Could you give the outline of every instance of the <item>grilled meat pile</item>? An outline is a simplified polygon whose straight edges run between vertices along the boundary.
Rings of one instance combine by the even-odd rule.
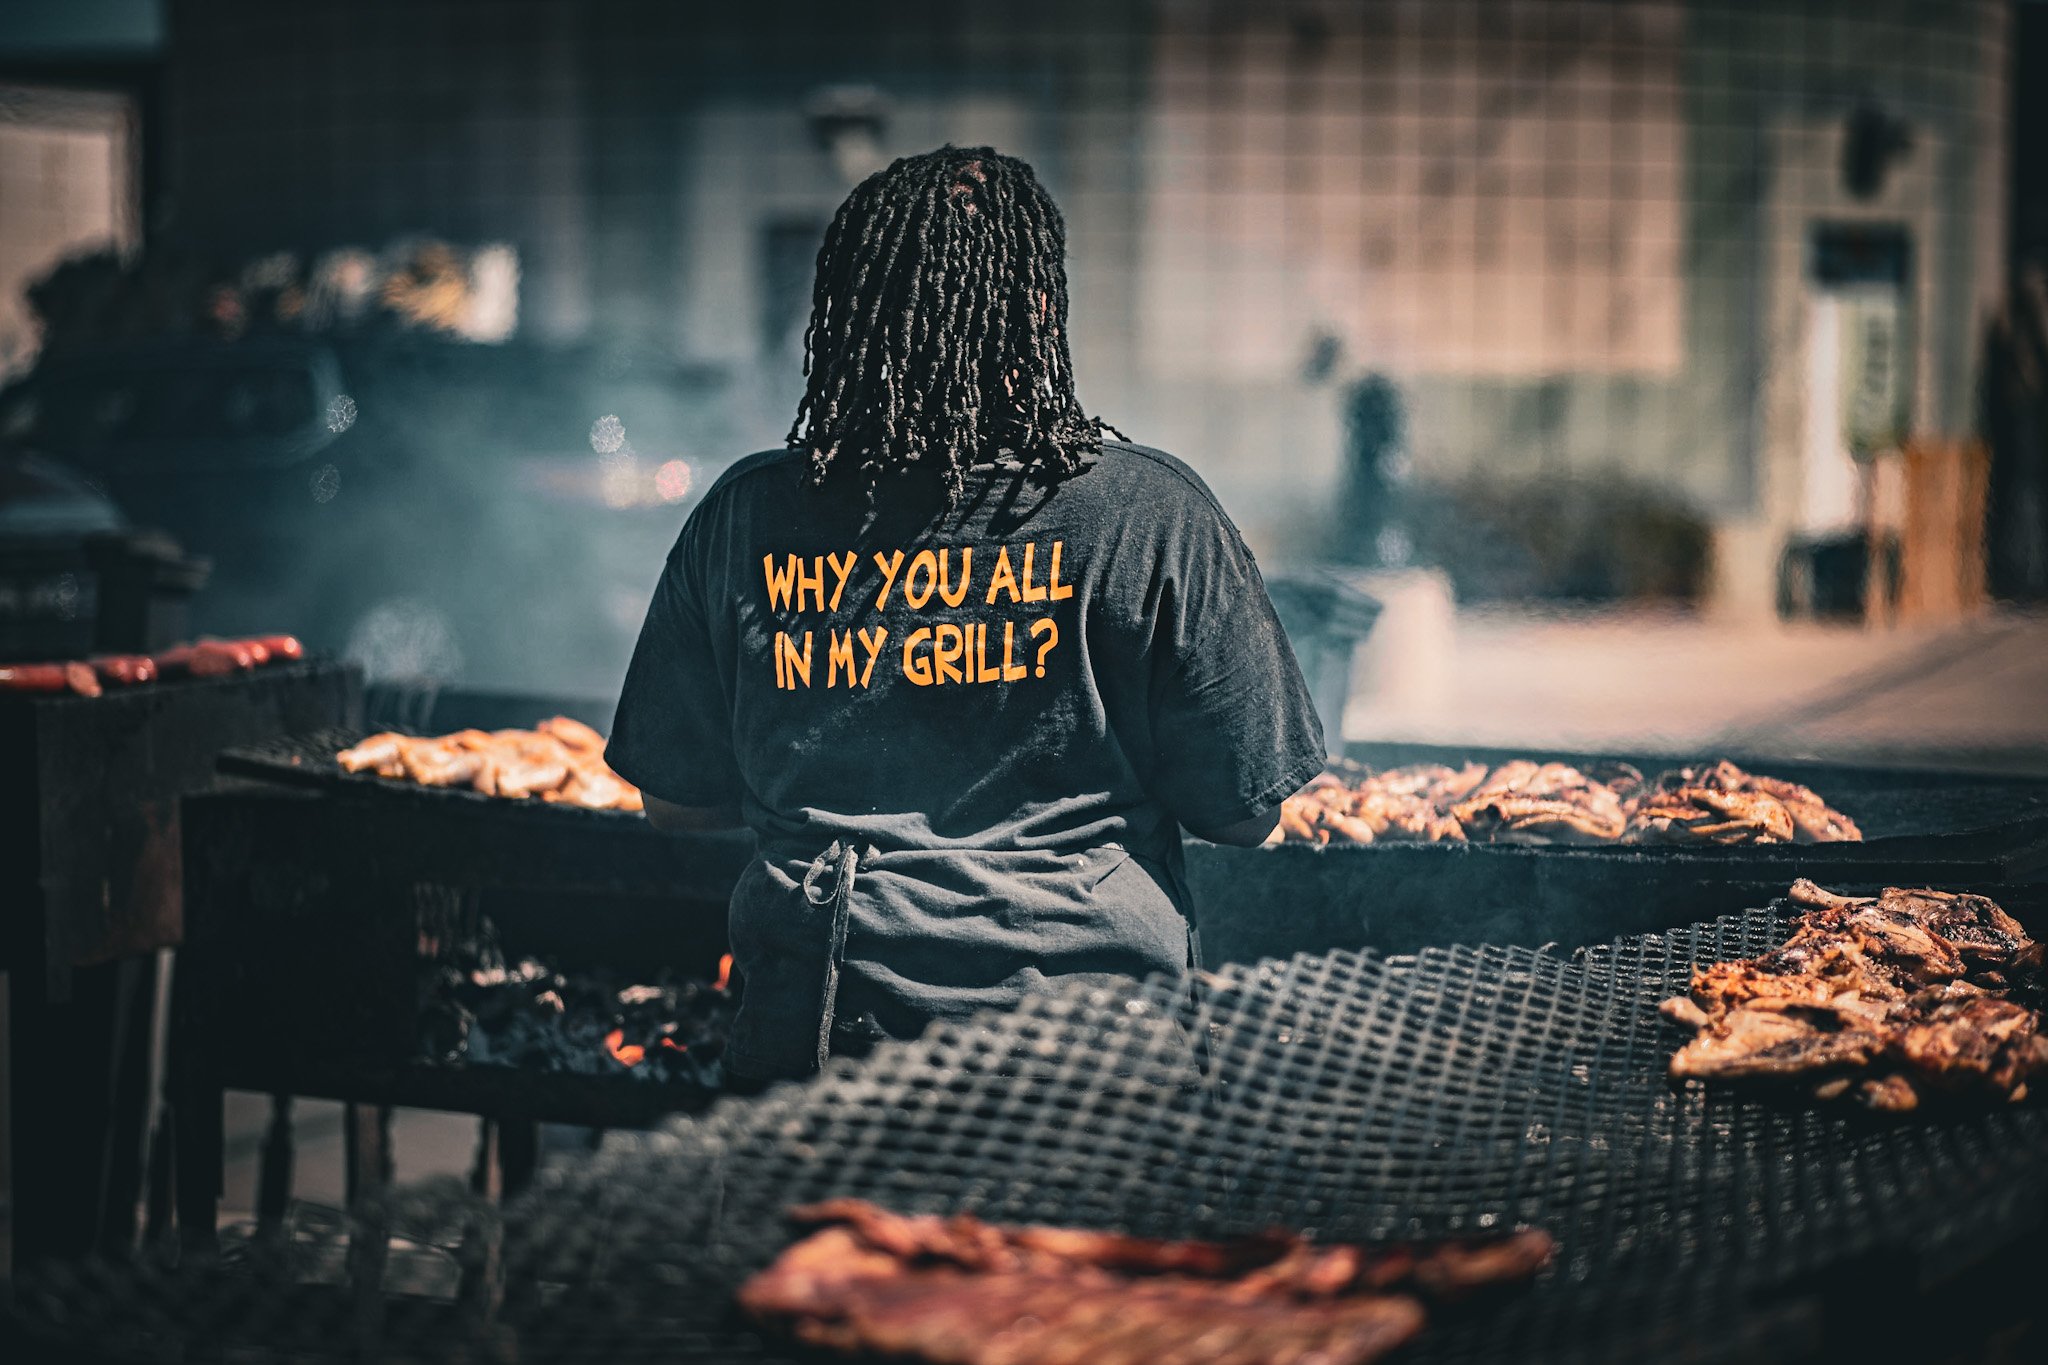
[[[1799,783],[1748,773],[1730,762],[1675,769],[1649,781],[1628,764],[1610,763],[1589,772],[1564,764],[1514,760],[1493,768],[1471,762],[1458,769],[1430,763],[1350,778],[1326,772],[1301,793],[1283,802],[1280,824],[1268,842],[1344,843],[1461,841],[1535,843],[1779,843],[1860,840],[1856,823]]]
[[[1092,1365],[1310,1365],[1361,1365],[1393,1350],[1424,1330],[1430,1304],[1449,1303],[1489,1287],[1528,1279],[1548,1261],[1553,1243],[1546,1233],[1530,1229],[1480,1242],[1315,1246],[1286,1233],[1222,1243],[1160,1241],[1064,1227],[994,1227],[971,1217],[901,1216],[860,1200],[844,1199],[792,1210],[793,1219],[819,1228],[742,1286],[738,1298],[744,1311],[814,1347],[949,1365],[1019,1365],[1085,1361]]]
[[[589,726],[568,717],[557,716],[540,722],[533,730],[510,729],[492,732],[470,729],[435,737],[413,737],[390,732],[375,734],[336,755],[336,761],[349,773],[368,773],[427,786],[463,787],[489,795],[515,799],[530,797],[592,809],[639,811],[644,805],[640,791],[613,772],[603,760],[604,738]]]
[[[2048,1069],[2048,1039],[2039,1013],[2023,1001],[2035,993],[2044,951],[1995,902],[1977,895],[1891,888],[1875,899],[1837,896],[1804,879],[1793,885],[1790,899],[1804,911],[1786,943],[1756,958],[1713,964],[1695,971],[1689,995],[1665,1001],[1664,1015],[1696,1032],[1669,1063],[1673,1078],[1717,1081],[1778,1080],[1808,1085],[1820,1099],[1852,1096],[1871,1108],[1893,1111],[1914,1109],[1927,1094],[1952,1093],[2015,1101],[2027,1096],[2030,1076]]]

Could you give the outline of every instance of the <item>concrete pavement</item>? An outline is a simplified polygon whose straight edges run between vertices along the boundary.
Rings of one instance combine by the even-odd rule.
[[[1541,615],[1523,612],[1460,611],[1450,631],[1449,653],[1431,695],[1394,702],[1355,690],[1342,727],[1347,739],[1710,755],[1718,751],[2048,773],[2048,613],[2001,609],[1959,624],[1878,629],[1814,623],[1732,625],[1679,614],[1629,612]]]

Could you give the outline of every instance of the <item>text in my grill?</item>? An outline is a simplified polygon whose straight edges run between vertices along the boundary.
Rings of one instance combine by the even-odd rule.
[[[935,602],[946,608],[961,608],[977,590],[983,607],[1065,601],[1075,594],[1063,573],[1064,541],[1054,540],[1043,557],[1036,542],[1025,542],[1013,557],[1011,546],[981,547],[980,563],[988,566],[986,583],[976,584],[976,546],[877,551],[869,555],[877,590],[868,611],[878,614],[887,609],[893,594],[901,606],[921,613]],[[1012,682],[1045,676],[1047,659],[1059,642],[1061,630],[1052,616],[1040,616],[1028,621],[944,621],[905,632],[897,655],[902,676],[915,686]],[[859,554],[849,551],[810,555],[763,556],[764,579],[771,609],[786,612],[838,613],[851,580],[863,569]],[[827,629],[822,686],[867,689],[891,632],[881,625]],[[790,690],[814,686],[816,630],[777,630],[771,643],[777,689]]]

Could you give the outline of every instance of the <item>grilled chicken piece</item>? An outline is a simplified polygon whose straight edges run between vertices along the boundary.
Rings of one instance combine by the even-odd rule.
[[[528,751],[498,749],[484,756],[484,767],[479,771],[477,787],[488,794],[515,799],[538,795],[554,790],[568,779],[569,767],[566,762]]]
[[[590,809],[620,809],[634,788],[600,765],[570,768],[566,780],[559,788],[545,792],[542,798],[548,802],[570,804]]]
[[[403,776],[403,770],[400,758],[401,746],[407,737],[391,732],[380,732],[337,754],[336,761],[346,771],[352,773],[372,771],[385,776]]]
[[[1609,842],[1622,836],[1628,822],[1617,793],[1568,765],[1517,760],[1501,765],[1467,797],[1451,806],[1449,814],[1471,835],[1511,841]]]
[[[1758,1000],[1730,1009],[1713,1019],[1673,1055],[1669,1068],[1673,1077],[1723,1080],[1766,1077],[1787,1077],[1864,1067],[1884,1053],[1885,1035],[1825,1005],[1800,1004],[1781,1000]]]
[[[1787,780],[1749,773],[1726,759],[1703,767],[1685,767],[1664,772],[1647,790],[1640,804],[1647,807],[1660,801],[1714,806],[1702,793],[1717,793],[1724,797],[1762,797],[1760,805],[1745,807],[1738,819],[1765,820],[1770,838],[1761,838],[1766,826],[1758,826],[1757,837],[1743,837],[1739,826],[1708,835],[1699,821],[1679,836],[1712,838],[1718,842],[1829,842],[1861,840],[1862,834],[1852,819],[1830,806],[1808,787]],[[1791,832],[1783,834],[1773,806],[1782,810]],[[1652,831],[1651,837],[1663,837],[1669,830]]]
[[[1853,941],[1907,989],[1959,979],[1999,989],[2042,966],[2042,946],[2026,936],[2023,929],[1990,899],[1969,894],[1888,888],[1877,898],[1840,898],[1804,882],[1794,887],[1795,903],[1810,904],[1803,926],[1782,953],[1809,941]]]
[[[1299,795],[1286,798],[1283,802],[1278,825],[1265,841],[1270,845],[1292,840],[1301,842],[1326,843],[1328,835],[1324,832],[1320,838],[1313,805]]]
[[[1375,841],[1376,835],[1371,823],[1338,808],[1326,807],[1320,811],[1320,824],[1332,837],[1357,844],[1368,844]]]
[[[2016,1102],[2026,1096],[2030,1076],[2048,1069],[2048,1039],[2040,1036],[2040,1015],[2020,1004],[1966,987],[1962,990],[1940,989],[1915,998],[1901,1013],[1906,1021],[1896,1041],[1896,1053],[1924,1085],[1949,1089],[1986,1089]]]
[[[1694,972],[1690,996],[1663,1002],[1661,1013],[1696,1032],[1670,1062],[1673,1076],[1730,1079],[1770,1075],[1818,1075],[1820,1099],[1852,1096],[1870,1108],[1896,1112],[1912,1109],[1929,1093],[1947,1091],[2023,1099],[2032,1076],[2048,1070],[2048,1045],[2038,1013],[2004,996],[2005,987],[2041,966],[2041,947],[1987,897],[1889,887],[1878,897],[1843,897],[1802,879],[1791,889],[1791,901],[1804,910],[1787,943],[1751,960],[1707,964]]]
[[[1474,762],[1457,769],[1437,764],[1420,764],[1392,769],[1369,777],[1359,785],[1397,795],[1419,797],[1440,808],[1468,795],[1484,781],[1489,771],[1486,765]]]
[[[1762,1001],[1823,1004],[1847,988],[1865,999],[1901,999],[1906,993],[1901,989],[1858,980],[1855,985],[1839,988],[1836,982],[1817,974],[1773,970],[1765,958],[1746,961],[1717,963],[1694,970],[1690,994],[1692,1001],[1711,1010]],[[1863,966],[1857,953],[1855,967]]]
[[[1629,832],[1638,839],[1655,842],[1704,842],[1732,844],[1793,842],[1795,830],[1791,815],[1777,799],[1757,792],[1730,792],[1701,784],[1651,792],[1642,799],[1629,823]]]
[[[1795,880],[1788,893],[1788,899],[1793,903],[1809,910],[1845,910],[1871,903],[1877,898],[1845,896],[1828,891],[1806,877]]]
[[[1917,985],[1935,984],[1963,977],[1966,964],[1957,949],[1904,906],[1882,899],[1849,912],[1841,927],[1865,952],[1907,981]]]
[[[1452,807],[1452,813],[1463,822],[1478,813],[1489,800],[1522,792],[1535,778],[1541,766],[1529,760],[1512,760],[1494,769],[1463,800]]]
[[[605,746],[605,738],[591,727],[572,718],[558,715],[543,720],[536,725],[536,732],[547,735],[557,740],[572,751],[583,753],[601,754]]]
[[[1798,841],[1802,843],[1860,841],[1863,837],[1860,829],[1850,817],[1829,805],[1811,789],[1790,781],[1753,774],[1748,776],[1748,789],[1776,799],[1791,816]]]
[[[2038,969],[2043,963],[2043,946],[2028,937],[2023,928],[1989,898],[1974,894],[1886,888],[1878,903],[1890,905],[1914,918],[1949,945],[1974,969],[1991,969],[2001,974]]]
[[[1441,812],[1427,797],[1417,794],[1405,794],[1377,787],[1370,780],[1353,798],[1352,812],[1367,824],[1378,838],[1431,842],[1464,840],[1463,830],[1455,819]]]
[[[1337,841],[1364,844],[1374,842],[1375,834],[1371,825],[1354,814],[1355,794],[1336,777],[1327,773],[1320,776],[1301,792],[1283,801],[1280,825],[1281,837],[1322,844]]]
[[[1493,801],[1469,824],[1477,831],[1489,832],[1499,842],[1611,842],[1621,837],[1627,822],[1612,794],[1597,788],[1607,799],[1582,801],[1553,798],[1504,798]]]
[[[484,753],[461,745],[451,736],[437,739],[400,741],[400,760],[404,775],[422,786],[452,786],[469,784],[481,769],[486,757]]]
[[[1587,774],[1589,779],[1613,792],[1621,801],[1625,809],[1640,798],[1647,785],[1644,774],[1632,765],[1617,759],[1596,764]]]

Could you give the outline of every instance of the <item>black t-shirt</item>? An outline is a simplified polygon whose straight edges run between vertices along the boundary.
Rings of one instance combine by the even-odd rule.
[[[844,487],[808,487],[805,460],[784,450],[753,456],[726,472],[687,521],[658,586],[623,689],[607,759],[650,795],[690,807],[737,804],[760,846],[731,903],[731,944],[746,987],[729,1054],[734,1069],[764,1076],[811,1070],[832,938],[832,901],[802,888],[835,839],[860,851],[848,894],[838,1014],[870,1013],[890,1033],[909,1034],[932,1018],[1010,1005],[1051,978],[1181,971],[1188,961],[1179,827],[1212,832],[1270,808],[1322,770],[1322,730],[1249,550],[1207,487],[1177,459],[1139,446],[1109,442],[1081,473],[1050,484],[1006,464],[970,471],[965,494],[951,510],[923,483],[884,487],[874,506]]]

